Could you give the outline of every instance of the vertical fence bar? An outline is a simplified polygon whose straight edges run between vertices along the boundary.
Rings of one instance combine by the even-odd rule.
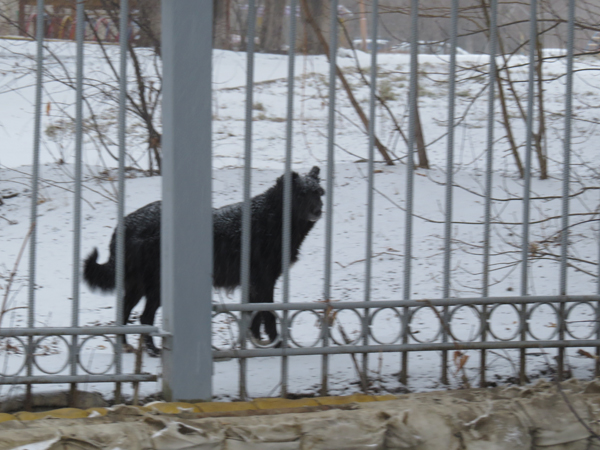
[[[410,300],[411,280],[412,241],[414,181],[414,154],[416,135],[416,119],[418,94],[417,90],[418,62],[418,16],[419,0],[411,0],[410,66],[409,99],[409,126],[407,156],[406,183],[406,202],[405,235],[404,277],[403,300]],[[402,357],[400,381],[406,385],[408,378],[408,352],[403,352]],[[408,317],[411,309],[404,307],[403,343],[408,343]]]
[[[569,224],[569,199],[570,177],[570,159],[571,143],[572,109],[573,64],[574,42],[574,34],[575,0],[569,0],[568,9],[567,54],[565,106],[565,125],[563,167],[562,202],[561,233],[561,249],[559,283],[559,295],[567,295],[567,275]],[[563,340],[565,336],[565,306],[562,302],[559,306],[559,340]],[[557,365],[558,365],[557,371],[558,379],[562,381],[564,374],[564,363],[565,349],[561,347],[558,351]]]
[[[495,87],[497,76],[496,58],[497,38],[497,0],[490,0],[489,60],[489,80],[488,103],[487,142],[486,165],[485,188],[484,225],[483,248],[483,264],[482,297],[489,297],[489,267],[490,255],[489,246],[490,246],[492,189],[493,167],[494,116],[495,98]],[[482,349],[480,363],[480,383],[483,388],[486,384],[486,351]],[[482,341],[487,340],[487,309],[485,305],[482,306],[482,314],[484,318],[484,328],[482,331]]]
[[[248,9],[246,43],[247,62],[245,126],[245,146],[244,185],[242,223],[241,270],[242,302],[249,303],[251,240],[251,175],[252,153],[252,123],[254,72],[254,57],[255,45],[254,41],[256,25],[256,9],[255,0],[249,0]],[[240,398],[243,400],[247,398],[247,362],[246,358],[240,358]],[[247,314],[242,313],[242,325],[240,330],[241,348],[246,349],[246,336],[249,323]]]
[[[334,173],[335,163],[334,155],[335,141],[335,113],[336,91],[336,65],[338,41],[337,29],[338,21],[337,16],[338,0],[330,0],[330,6],[331,10],[330,25],[329,85],[328,126],[327,157],[327,194],[326,198],[325,251],[324,284],[324,301],[330,301],[331,287],[331,270],[332,266],[333,222]],[[328,354],[322,354],[321,395],[328,395]],[[325,310],[322,329],[323,337],[323,347],[327,347],[329,343],[329,330],[330,320],[329,311]]]
[[[534,106],[535,76],[537,28],[537,0],[531,0],[530,11],[529,66],[526,129],[526,140],[523,197],[523,219],[521,263],[521,296],[528,296],[528,266],[529,244],[530,206],[531,174],[531,163],[533,132]],[[526,349],[520,349],[520,355],[519,376],[521,385],[527,382],[526,373]],[[527,311],[527,305],[523,303],[520,313],[520,321],[522,325],[521,335],[520,337],[523,342],[527,339],[526,315]]]
[[[286,134],[285,172],[284,179],[284,191],[282,247],[283,289],[283,303],[289,303],[289,272],[291,257],[291,235],[292,229],[291,225],[292,203],[292,181],[291,176],[294,108],[295,50],[297,0],[290,0],[289,50],[288,55],[288,75]],[[286,397],[288,392],[288,357],[283,355],[281,371],[281,397]],[[288,321],[288,311],[283,311],[281,329],[282,347],[287,349],[289,332]]]
[[[371,301],[372,254],[373,214],[374,172],[374,144],[376,113],[377,69],[377,57],[378,49],[377,45],[378,33],[378,0],[373,0],[372,5],[371,17],[372,21],[371,28],[371,56],[370,79],[369,117],[368,136],[368,173],[367,206],[366,245],[365,270],[365,283],[364,302]],[[369,310],[365,308],[364,313],[364,328],[363,345],[369,345],[369,329],[368,324]],[[363,380],[367,381],[368,369],[368,352],[363,355]]]
[[[211,341],[213,232],[211,200],[212,190],[212,1],[184,0],[168,0],[162,2],[163,118],[163,140],[161,242],[161,290],[164,329],[172,335],[163,339],[163,393],[167,401],[210,400],[212,395],[212,348]]]
[[[127,85],[127,63],[129,8],[128,0],[121,0],[120,4],[119,33],[120,55],[119,78],[119,97],[118,130],[119,159],[118,166],[117,224],[116,255],[116,326],[123,326],[123,300],[125,292],[124,278],[125,270],[125,229],[124,225],[125,193],[126,119]],[[115,348],[115,374],[122,374],[122,359],[123,337],[121,334],[117,339],[117,344]],[[115,402],[119,404],[121,397],[121,383],[116,383],[115,392]]]
[[[83,50],[84,16],[84,1],[79,0],[76,7],[76,65],[75,134],[75,168],[74,191],[73,234],[73,262],[72,285],[72,315],[71,326],[76,328],[79,324],[80,285],[81,233],[81,196],[82,174],[82,146],[83,124],[83,68],[84,54]],[[77,375],[77,355],[78,337],[74,335],[71,340],[70,369],[71,375]],[[74,382],[71,386],[71,393],[70,404],[75,407],[77,386]]]
[[[32,191],[31,198],[30,229],[29,258],[28,309],[28,327],[33,328],[35,324],[35,296],[37,241],[37,220],[39,185],[39,168],[41,132],[42,108],[43,53],[44,39],[44,0],[37,0],[36,34],[37,49],[36,56],[36,76],[34,122],[33,155],[32,180],[31,187]],[[27,355],[27,375],[32,376],[33,366],[34,338],[29,336]],[[28,383],[26,394],[26,409],[31,407],[32,386]]]
[[[450,56],[448,78],[449,87],[448,96],[448,127],[446,177],[445,200],[444,248],[444,266],[442,298],[450,298],[451,274],[451,250],[452,228],[453,198],[453,173],[455,109],[456,43],[457,39],[458,21],[458,0],[452,0],[451,11],[450,52]],[[447,351],[442,351],[442,370],[441,379],[443,384],[448,384],[448,358]],[[447,342],[448,336],[447,329],[449,317],[449,308],[444,306],[443,316],[446,325],[443,328],[443,341]]]

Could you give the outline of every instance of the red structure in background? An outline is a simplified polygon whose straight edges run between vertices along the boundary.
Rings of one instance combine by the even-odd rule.
[[[44,22],[44,38],[75,40],[75,20],[76,0],[45,0],[46,12]],[[106,7],[107,2],[102,0],[87,0],[85,4],[88,20],[88,24],[86,28],[85,39],[90,40],[108,42],[119,42],[119,25],[107,14]],[[36,33],[36,23],[37,15],[36,10],[37,0],[19,0],[19,11],[18,22],[20,35],[26,37],[34,37]],[[135,39],[136,29],[130,24],[129,29],[130,39]],[[137,1],[130,0],[130,7],[134,8]]]

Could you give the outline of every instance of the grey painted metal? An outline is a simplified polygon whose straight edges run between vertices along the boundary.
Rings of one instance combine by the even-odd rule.
[[[495,87],[497,75],[496,59],[497,43],[497,0],[490,0],[490,7],[489,56],[489,75],[487,137],[487,143],[485,187],[484,223],[483,242],[483,265],[482,296],[486,298],[489,294],[489,274],[491,219],[493,165],[494,125]],[[486,387],[487,383],[485,376],[486,372],[487,356],[485,351],[482,351],[480,359],[480,383],[482,387]],[[488,337],[485,329],[481,337],[483,342]]]
[[[447,143],[446,170],[445,205],[444,244],[444,265],[442,293],[442,297],[447,298],[450,296],[451,275],[451,253],[453,198],[454,144],[455,108],[456,48],[457,44],[458,24],[458,0],[452,0],[451,9],[450,42],[450,57],[448,75],[448,120]],[[442,352],[442,383],[447,384],[448,382],[447,374],[448,370],[448,353]],[[448,311],[445,307],[443,314],[444,320],[448,323]],[[448,334],[446,328],[443,328],[443,335],[444,342],[447,341]]]
[[[37,4],[36,37],[37,44],[36,59],[36,76],[35,101],[32,175],[31,178],[31,201],[30,224],[29,251],[29,256],[28,305],[28,327],[35,327],[35,301],[37,234],[39,181],[41,127],[42,107],[43,54],[44,52],[43,44],[44,38],[44,0],[38,0]],[[31,359],[27,360],[27,372],[30,376],[33,370]],[[28,345],[28,354],[33,354],[33,343],[30,338]],[[32,393],[29,385],[27,393],[28,396]]]
[[[247,69],[246,78],[245,134],[244,173],[244,187],[242,213],[241,262],[241,277],[242,303],[249,303],[251,240],[251,176],[252,154],[252,128],[254,73],[254,60],[256,21],[256,9],[255,0],[249,0],[247,21],[246,38]],[[239,375],[240,379],[240,398],[244,400],[247,396],[246,381],[246,363],[245,359],[240,359]],[[249,323],[245,323],[249,318],[245,318],[240,329],[241,348],[246,348],[246,336]]]
[[[81,280],[80,272],[81,268],[81,215],[82,159],[83,124],[83,77],[84,55],[83,49],[84,29],[84,2],[78,2],[76,9],[76,69],[75,128],[75,159],[74,192],[73,231],[73,258],[71,327],[79,327],[80,284]],[[77,374],[77,356],[76,351],[78,344],[77,336],[73,335],[71,342],[70,368],[72,377]],[[77,389],[74,384],[71,389]]]
[[[373,0],[372,4],[371,19],[371,56],[370,79],[369,117],[368,136],[368,164],[367,209],[366,240],[365,273],[364,302],[368,302],[371,298],[373,233],[374,175],[374,156],[376,109],[377,79],[378,29],[378,0]],[[363,375],[363,379],[367,380],[368,364],[368,354],[363,354],[363,364],[362,369]],[[369,342],[368,335],[363,335],[363,344],[368,346]],[[364,310],[363,321],[369,316],[369,309]]]
[[[411,0],[411,22],[410,45],[410,70],[409,93],[409,113],[406,181],[405,237],[404,242],[405,251],[404,260],[404,271],[403,300],[409,300],[411,296],[410,292],[411,288],[412,231],[413,223],[414,183],[414,153],[416,137],[416,121],[418,93],[418,17],[419,0]],[[408,354],[404,353],[402,356],[400,381],[404,384],[407,384],[408,370]],[[404,341],[408,343],[408,329],[404,323]]]
[[[328,305],[331,298],[331,282],[333,237],[333,209],[335,166],[335,118],[336,96],[337,59],[338,37],[338,20],[337,16],[338,0],[330,0],[330,31],[329,56],[328,123],[327,156],[327,170],[325,220],[325,250],[324,273],[324,300]],[[325,353],[322,358],[321,377],[321,395],[326,395],[328,391],[328,383],[329,361],[328,357]],[[323,346],[329,345],[328,327],[323,330]]]
[[[452,342],[440,343],[427,343],[354,346],[350,345],[323,347],[292,348],[286,349],[285,354],[292,356],[330,354],[382,353],[424,351],[455,350],[457,344]],[[591,347],[600,346],[600,339],[574,340],[512,341],[460,342],[460,350],[503,349],[538,348],[560,348]],[[283,355],[285,350],[278,348],[271,348],[267,349],[229,350],[213,351],[213,358],[233,358],[242,357],[246,358],[259,357],[274,357]]]
[[[130,325],[126,326],[109,326],[87,327],[44,327],[22,328],[0,328],[0,337],[21,336],[56,336],[60,335],[71,336],[125,335],[126,334],[150,334],[157,335],[159,331],[158,327],[146,325]]]
[[[204,237],[212,235],[212,170],[211,166],[212,150],[212,100],[212,1],[179,0],[162,2],[163,114],[163,188],[161,250],[163,323],[166,331],[173,335],[163,340],[163,394],[167,400],[210,400],[212,394],[211,324],[212,274],[212,240]]]
[[[369,110],[368,143],[367,210],[366,236],[365,273],[364,300],[369,302],[371,295],[372,259],[373,237],[373,208],[374,186],[374,139],[375,133],[376,111],[377,79],[377,50],[378,0],[372,1],[371,45],[370,87]]]
[[[142,382],[157,381],[158,376],[150,374],[139,374],[133,375],[124,374],[118,375],[111,374],[107,375],[46,375],[26,376],[0,377],[0,385],[37,384],[50,384],[73,383],[88,383],[111,382]]]
[[[600,295],[573,295],[571,296],[562,296],[492,297],[453,298],[439,299],[407,300],[399,300],[360,302],[338,302],[327,304],[320,302],[307,302],[283,304],[279,303],[228,304],[213,304],[213,311],[217,312],[252,311],[279,311],[326,310],[359,309],[367,307],[371,309],[393,307],[451,306],[466,305],[526,304],[545,303],[556,303],[589,302],[600,301]]]
[[[483,267],[482,296],[488,296],[489,288],[489,265],[490,255],[489,250],[490,242],[492,190],[493,168],[494,123],[495,91],[495,86],[497,79],[496,54],[497,50],[497,0],[491,0],[490,5],[489,59],[489,76],[487,138],[485,192],[484,223],[483,252]]]
[[[537,39],[537,0],[531,0],[530,7],[529,62],[526,131],[525,165],[524,170],[523,203],[522,251],[521,254],[521,286],[520,295],[524,296],[528,295],[528,267],[529,245],[530,200],[531,182],[531,169],[533,130],[535,93],[536,51],[537,47],[536,43]],[[519,376],[521,384],[526,383],[526,353],[523,349],[520,353]],[[521,332],[521,340],[526,340],[526,329]],[[526,313],[526,309],[524,305],[520,312],[523,318]]]
[[[565,93],[565,119],[562,185],[561,241],[560,267],[559,280],[559,293],[563,295],[567,294],[567,272],[569,240],[569,203],[571,136],[572,120],[573,69],[575,6],[575,0],[569,0],[568,9],[567,42],[566,92]],[[559,349],[557,361],[557,374],[559,379],[562,379],[564,368],[564,350]],[[561,314],[558,326],[560,339],[564,337],[565,327],[564,314]],[[561,305],[561,311],[565,306]]]
[[[116,256],[116,278],[115,282],[116,300],[116,326],[123,326],[123,309],[125,290],[125,228],[124,224],[125,204],[125,174],[126,138],[127,90],[127,63],[128,41],[129,9],[128,0],[120,0],[119,29],[120,59],[119,70],[119,86],[118,137],[118,166],[117,183],[118,187],[117,200]],[[123,340],[119,336],[115,348],[115,372],[120,375],[122,371],[122,354]],[[120,403],[121,391],[121,385],[117,382],[115,390],[115,401]]]
[[[292,182],[291,173],[293,138],[294,99],[295,61],[296,18],[297,0],[290,0],[290,11],[288,64],[286,130],[286,147],[285,160],[284,191],[282,247],[283,291],[282,295],[284,304],[289,302],[289,273],[291,258],[291,235],[292,229],[291,225],[292,203]],[[288,367],[288,358],[284,356],[281,363],[281,397],[287,397]],[[289,329],[287,312],[284,312],[281,328],[282,347],[287,349]]]

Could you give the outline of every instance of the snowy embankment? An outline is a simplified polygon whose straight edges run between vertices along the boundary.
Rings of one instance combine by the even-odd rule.
[[[52,42],[49,47],[62,63],[46,57],[48,73],[57,75],[45,83],[41,163],[35,322],[37,326],[68,326],[71,322],[72,273],[73,147],[72,126],[68,126],[74,95],[60,74],[74,72],[74,45]],[[472,297],[481,295],[486,125],[485,56],[460,55],[456,107],[460,124],[455,131],[454,198],[451,297]],[[0,205],[0,294],[4,295],[7,278],[29,229],[29,205],[34,94],[33,43],[0,40],[0,192],[17,194]],[[447,61],[440,56],[421,56],[420,109],[431,170],[416,170],[411,296],[415,299],[442,297],[447,99]],[[367,186],[367,139],[344,92],[339,88],[336,124],[336,173],[332,214],[334,222],[332,301],[363,301]],[[403,294],[406,165],[406,147],[386,113],[380,107],[376,128],[379,137],[398,159],[393,167],[376,162],[372,300],[400,300]],[[214,139],[213,204],[219,206],[242,200],[245,75],[245,54],[214,51]],[[490,296],[520,295],[521,196],[523,191],[501,125],[497,123],[494,161],[492,247]],[[264,191],[282,172],[284,163],[287,60],[282,56],[257,54],[253,146],[253,194]],[[327,116],[327,65],[324,57],[297,57],[296,70],[293,169],[303,173],[314,165],[326,168]],[[533,179],[531,218],[531,241],[549,254],[560,254],[560,239],[556,239],[560,210],[564,91],[562,77],[545,84],[550,180]],[[114,162],[89,132],[84,143],[85,180],[83,193],[82,258],[95,246],[105,260],[116,215]],[[573,134],[573,191],[597,184],[594,110],[585,105],[597,104],[599,81],[595,71],[582,71],[576,75]],[[324,250],[324,220],[309,235],[291,272],[291,301],[322,301]],[[378,84],[398,122],[407,128],[408,55],[380,55]],[[278,395],[279,358],[257,358],[248,361],[250,396]],[[421,391],[439,388],[439,352],[421,352],[410,355],[410,391]],[[290,357],[290,392],[305,394],[316,393],[321,377],[321,357]],[[81,285],[80,325],[112,324],[115,317],[114,296],[100,296]],[[538,257],[530,262],[529,295],[558,295],[559,266],[552,257]],[[127,213],[160,198],[160,177],[144,177],[139,170],[130,170],[126,187]],[[0,326],[24,326],[27,322],[27,257],[25,253],[8,297],[10,310]],[[581,267],[595,274],[598,257],[598,222],[591,221],[573,228],[571,243],[575,257],[592,262]],[[369,359],[374,388],[395,393],[405,388],[398,381],[399,354],[382,354]],[[357,391],[357,375],[350,355],[331,356],[329,382],[333,393]],[[86,45],[86,90],[93,93],[99,83],[115,83],[97,45]],[[491,352],[487,359],[489,380],[502,382],[517,374],[518,351]],[[238,362],[228,361],[215,363],[215,395],[219,398],[236,398]],[[135,116],[128,117],[130,158],[126,164],[144,169],[146,145]],[[351,57],[338,58],[362,106],[368,108],[368,92]],[[540,307],[529,321],[537,335],[548,336],[555,330],[556,318],[550,308]],[[591,189],[571,203],[571,212],[597,220],[597,193]],[[114,106],[104,104],[92,94],[89,105],[101,111],[110,150],[116,135]],[[569,294],[595,294],[594,276],[569,269]],[[473,314],[467,307],[455,315],[453,331],[468,340],[479,327]],[[498,334],[513,334],[517,317],[512,307],[501,307],[491,320]],[[413,321],[423,340],[437,333],[437,319],[432,311],[422,309]],[[99,368],[108,361],[109,347],[97,339],[84,354],[87,365]],[[594,362],[578,356],[575,348],[568,351],[568,364],[574,376],[590,377]],[[49,340],[43,361],[52,371],[67,357],[63,343]],[[397,319],[383,314],[373,328],[382,340],[392,339],[398,331]],[[551,370],[542,351],[528,355],[528,370],[533,378]],[[583,305],[568,318],[586,335],[593,312]],[[291,333],[309,343],[318,332],[312,320],[301,320]],[[471,351],[464,367],[471,384],[476,386],[479,375],[479,352]],[[520,146],[524,141],[524,122],[518,118],[516,106],[510,104],[515,137]],[[215,324],[216,343],[228,343],[232,331],[226,323]],[[558,59],[545,65],[548,78],[564,73],[564,63]],[[14,366],[22,355],[0,348],[2,364]],[[145,357],[143,371],[160,371],[159,360]],[[230,298],[215,291],[214,302],[239,302],[239,291]],[[348,315],[345,326],[350,335],[358,330],[356,320]],[[526,80],[525,66],[512,70],[515,80]],[[142,394],[160,391],[160,384],[145,383]],[[596,68],[597,60],[578,60],[578,67]],[[109,393],[109,384],[79,386]],[[465,385],[458,374],[451,377],[451,387]],[[522,100],[526,92],[526,82],[515,86]],[[364,69],[369,63],[370,55],[358,55]],[[124,355],[126,366],[133,366],[133,355]],[[1,396],[17,391],[0,387]],[[144,63],[152,65],[151,54]]]

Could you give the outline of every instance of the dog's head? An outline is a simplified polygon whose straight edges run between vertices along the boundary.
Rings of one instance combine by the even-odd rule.
[[[319,174],[321,169],[317,166],[314,166],[309,173],[303,176],[298,175],[296,172],[292,172],[293,200],[293,209],[294,213],[299,219],[308,221],[315,222],[322,216],[323,202],[321,198],[325,194],[325,190],[321,187]]]

